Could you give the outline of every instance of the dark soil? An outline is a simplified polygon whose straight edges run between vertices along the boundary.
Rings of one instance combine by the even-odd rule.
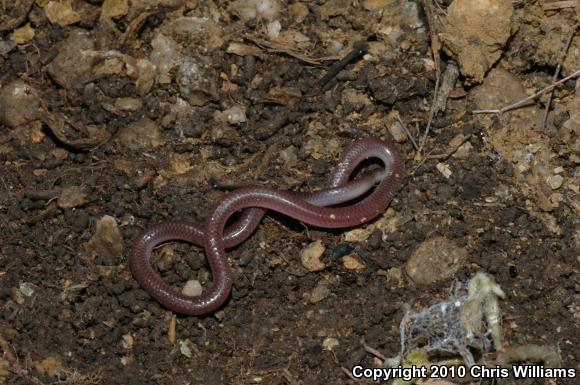
[[[408,179],[390,207],[407,219],[382,240],[379,233],[362,242],[344,243],[341,231],[313,230],[280,215],[268,215],[251,238],[228,253],[235,273],[232,296],[219,313],[203,317],[176,316],[175,342],[168,335],[173,315],[150,298],[132,277],[126,255],[135,236],[148,225],[171,218],[194,218],[200,221],[232,184],[259,184],[284,189],[311,191],[325,187],[325,177],[346,145],[366,135],[393,139],[382,121],[391,110],[397,109],[417,139],[427,122],[436,74],[426,70],[422,60],[431,57],[428,36],[409,38],[410,45],[393,59],[374,63],[361,60],[348,66],[322,90],[317,85],[332,63],[313,65],[282,53],[266,53],[260,58],[226,53],[227,44],[203,53],[211,65],[216,90],[181,129],[161,122],[180,90],[175,84],[156,84],[145,96],[138,96],[131,78],[110,75],[66,90],[46,74],[46,67],[56,45],[69,35],[70,29],[39,20],[42,8],[32,6],[37,34],[32,44],[21,46],[0,57],[0,81],[23,79],[37,89],[48,111],[59,111],[84,125],[105,126],[112,139],[91,148],[81,149],[62,143],[44,123],[42,141],[0,124],[0,341],[7,369],[4,375],[0,364],[0,383],[13,384],[335,384],[352,383],[341,369],[358,364],[373,366],[373,357],[364,351],[362,341],[390,357],[400,352],[399,325],[407,304],[419,309],[447,298],[455,281],[466,281],[480,270],[492,275],[508,296],[501,304],[505,337],[510,344],[539,344],[559,348],[564,366],[578,369],[578,282],[577,216],[564,203],[552,213],[563,231],[557,236],[529,210],[526,194],[518,192],[513,166],[492,151],[477,117],[467,114],[468,98],[451,99],[446,111],[436,117],[426,145],[427,153],[444,153],[450,140],[459,134],[469,135],[473,149],[465,160],[451,157],[446,162],[453,172],[447,180],[436,167],[437,159],[414,160],[415,152],[410,142],[399,144],[407,159]],[[454,278],[422,289],[404,277],[401,282],[388,281],[382,272],[394,267],[402,269],[410,254],[422,241],[440,235],[468,250],[468,259]],[[208,268],[202,251],[185,243],[174,243],[157,250],[157,254],[171,253],[161,274],[177,288],[193,277],[208,285]],[[116,217],[125,242],[122,255],[89,254],[85,245],[94,234],[96,221],[105,215]],[[145,117],[161,126],[162,146],[129,150],[116,139],[120,129]],[[324,243],[326,270],[310,273],[300,265],[300,250],[316,239]],[[124,51],[132,56],[146,55],[156,28],[170,12],[147,18],[138,36],[143,46]],[[225,110],[231,101],[247,107],[248,123],[216,126],[213,113]],[[136,97],[144,103],[142,110],[118,115],[103,107],[99,94],[107,98]],[[343,14],[326,21],[311,13],[303,23],[361,32],[354,16]],[[69,186],[81,186],[87,194],[83,203],[73,208],[61,208],[53,198]],[[316,304],[306,298],[323,278],[331,282],[331,295]],[[298,90],[300,96],[289,101],[272,100],[270,90],[275,86]],[[345,269],[341,257],[346,253],[355,253],[367,265],[362,271]],[[361,106],[344,97],[345,88],[364,93],[372,103]],[[198,167],[182,174],[169,172],[177,159]],[[82,20],[80,27],[98,35],[96,21]],[[511,194],[489,202],[500,186],[509,186]],[[249,32],[260,27],[234,19],[230,22]],[[321,345],[329,337],[339,342],[330,352]],[[553,74],[553,68],[531,68],[527,73]],[[281,154],[291,147],[298,157],[294,163]],[[31,297],[21,295],[22,283],[35,289]],[[121,31],[130,23],[124,16],[115,22]],[[311,144],[320,144],[322,155],[314,157]],[[182,41],[190,53],[196,46]],[[67,135],[87,135],[71,129]],[[6,41],[10,30],[0,34]],[[224,86],[235,84],[235,92]]]

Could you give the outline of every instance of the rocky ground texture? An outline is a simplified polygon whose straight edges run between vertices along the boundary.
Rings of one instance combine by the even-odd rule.
[[[289,1],[267,0],[202,1],[192,0],[17,0],[0,2],[0,384],[354,384],[342,368],[377,365],[365,344],[390,357],[400,353],[399,325],[408,307],[419,309],[447,299],[456,282],[466,282],[479,270],[491,275],[507,295],[500,303],[506,343],[547,345],[557,350],[565,367],[577,369],[580,317],[579,247],[580,133],[580,3],[574,1],[449,0],[345,0]],[[143,291],[128,271],[127,252],[135,236],[149,225],[172,217],[203,220],[208,211],[233,185],[256,184],[287,190],[312,191],[325,186],[326,177],[347,144],[364,136],[381,136],[397,142],[406,159],[408,179],[384,216],[361,228],[333,232],[310,228],[278,214],[268,215],[250,239],[228,253],[234,273],[233,294],[221,311],[205,317],[183,317],[162,308]],[[156,249],[153,266],[176,288],[208,287],[212,279],[202,250],[177,241]],[[362,53],[324,85],[320,81],[334,63],[347,55],[358,42],[367,42]]]

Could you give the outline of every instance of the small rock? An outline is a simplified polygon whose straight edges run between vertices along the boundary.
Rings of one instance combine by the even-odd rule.
[[[133,348],[134,342],[134,338],[130,335],[132,334],[126,334],[122,336],[121,344],[123,348],[129,350]]]
[[[325,248],[321,241],[319,240],[309,244],[308,246],[301,251],[301,260],[302,264],[308,271],[313,272],[323,270],[326,266],[320,259],[324,252]]]
[[[158,147],[163,143],[161,137],[159,126],[153,121],[147,118],[143,118],[122,128],[118,136],[119,143],[124,146],[133,150]]]
[[[85,252],[90,255],[97,255],[105,257],[114,257],[122,255],[124,248],[124,242],[122,234],[115,219],[111,216],[105,215],[97,221],[95,234],[92,237],[84,246]]]
[[[203,288],[201,284],[198,280],[188,280],[182,289],[182,294],[189,296],[198,296],[202,294],[203,290]]]
[[[44,9],[47,17],[52,24],[58,24],[61,28],[78,22],[82,19],[81,18],[80,14],[72,9],[72,0],[65,0],[63,1],[49,1]]]
[[[118,98],[116,99],[114,104],[116,108],[122,111],[133,112],[135,112],[141,110],[143,106],[143,104],[140,99],[129,97],[121,97],[123,98]]]
[[[156,72],[157,68],[152,62],[146,59],[138,59],[135,66],[128,68],[128,75],[136,78],[135,83],[136,88],[140,95],[144,95],[147,94],[154,84],[156,77]]]
[[[359,259],[355,256],[351,255],[346,255],[348,256],[343,257],[343,265],[345,269],[352,270],[362,270],[365,268],[365,264]]]
[[[151,45],[152,49],[150,55],[150,61],[156,68],[158,76],[158,81],[162,84],[169,84],[171,81],[171,77],[170,72],[181,58],[181,53],[180,55],[181,47],[174,40],[160,33],[151,40]]]
[[[177,77],[176,81],[180,88],[180,92],[181,96],[194,106],[204,106],[212,96],[216,94],[217,86],[211,79],[215,79],[212,68],[196,58],[190,57],[186,57],[181,60],[177,73]]]
[[[234,125],[246,122],[247,121],[246,114],[246,110],[245,106],[240,106],[236,105],[223,112],[226,114],[227,120],[229,123]]]
[[[34,294],[35,290],[35,285],[31,283],[25,282],[19,285],[20,292],[26,297],[30,297]]]
[[[437,163],[436,167],[439,172],[447,179],[449,179],[452,174],[452,172],[448,164],[444,163]]]
[[[401,282],[403,278],[403,274],[401,269],[397,267],[393,267],[393,268],[388,269],[386,274],[387,282],[391,283],[392,282],[400,283]]]
[[[464,160],[468,159],[470,153],[473,147],[471,143],[468,141],[461,145],[453,155],[453,157],[458,158],[456,159]]]
[[[388,122],[388,129],[390,133],[393,137],[394,141],[398,143],[403,143],[407,142],[408,138],[407,134],[403,125],[399,119],[397,119],[398,112],[392,111],[388,116],[387,120]]]
[[[78,186],[70,186],[62,190],[59,195],[57,201],[58,206],[63,209],[69,209],[81,206],[86,203],[87,199],[86,192],[82,187]]]
[[[281,23],[277,20],[268,23],[266,30],[267,34],[270,39],[276,39],[279,37],[281,29]]]
[[[309,302],[313,303],[317,303],[321,301],[326,298],[332,293],[330,287],[329,282],[325,280],[321,280],[312,291],[310,294]]]
[[[339,346],[339,340],[333,337],[328,337],[326,338],[325,338],[321,345],[322,345],[323,349],[328,351],[332,351],[335,347]]]
[[[552,189],[555,190],[561,187],[563,183],[564,179],[561,175],[554,175],[547,178],[547,182]]]
[[[444,280],[453,277],[466,258],[468,253],[465,249],[459,247],[452,241],[443,237],[435,237],[425,241],[413,252],[408,261],[405,268],[407,274],[412,281],[418,285],[430,285]]]
[[[62,148],[58,148],[51,151],[51,154],[55,159],[60,160],[64,160],[68,158],[69,152],[66,150]]]
[[[347,232],[343,235],[345,241],[348,242],[361,242],[367,240],[371,235],[374,229],[374,228],[371,223],[371,225],[366,228],[356,229],[351,230]]]
[[[25,26],[17,29],[13,32],[10,38],[13,41],[18,44],[24,44],[29,42],[33,39],[35,35],[35,30],[29,25],[31,24],[26,24]]]
[[[127,366],[131,364],[134,360],[132,356],[122,356],[120,360],[120,361],[123,366]]]
[[[285,148],[280,151],[280,158],[283,162],[285,169],[289,170],[291,168],[297,165],[298,160],[297,151],[296,147],[295,147],[291,145],[290,146]]]
[[[372,104],[369,98],[364,92],[356,90],[351,88],[348,88],[343,91],[341,101],[347,113],[353,112],[353,111],[357,112],[361,111],[364,107]]]
[[[101,8],[101,13],[103,16],[107,16],[111,18],[118,18],[126,15],[129,9],[128,0],[105,0]]]
[[[246,107],[237,105],[221,112],[217,111],[214,114],[214,120],[219,123],[226,123],[226,122],[230,124],[235,125],[246,122],[247,121],[246,112]]]
[[[440,35],[444,50],[459,62],[462,75],[479,84],[483,79],[486,73],[502,55],[502,50],[512,33],[512,27],[511,20],[513,12],[512,0],[454,0],[448,8],[448,14],[443,25],[443,29]]]
[[[21,80],[15,80],[0,89],[0,122],[10,127],[14,128],[30,122],[38,118],[40,113],[41,102],[36,90]]]
[[[401,4],[401,25],[416,30],[424,26],[423,20],[420,15],[421,12],[417,3],[413,1],[406,1]]]
[[[281,5],[279,0],[235,0],[230,4],[229,9],[230,12],[245,21],[253,19],[257,17],[265,19],[269,21],[274,20],[278,17],[281,11]]]
[[[227,313],[223,310],[221,310],[214,313],[214,317],[219,321],[221,321],[225,318],[226,314]]]
[[[181,340],[183,341],[179,341],[179,345],[180,353],[188,358],[190,358],[193,356],[192,351],[189,345],[189,340]]]
[[[95,42],[90,36],[88,32],[81,30],[72,30],[69,33],[69,37],[58,45],[58,54],[54,60],[47,66],[47,71],[56,83],[68,89],[73,89],[80,84],[86,84],[93,76],[92,70],[93,62],[93,58],[89,55],[82,55],[81,52],[87,52],[95,49]]]

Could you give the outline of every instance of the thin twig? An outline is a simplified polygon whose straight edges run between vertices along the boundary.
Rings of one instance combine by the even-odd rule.
[[[314,65],[319,65],[325,61],[333,61],[341,59],[336,56],[327,56],[315,58],[310,57],[303,54],[299,51],[286,45],[252,36],[249,35],[244,37],[251,41],[259,47],[270,52],[277,53],[283,53],[293,57],[304,62]]]
[[[421,143],[419,147],[418,151],[420,154],[426,142],[430,129],[435,113],[435,109],[431,108],[426,128],[422,138]],[[434,93],[433,97],[432,106],[437,98],[438,93],[439,91],[439,87],[440,77],[438,74],[436,81]]]
[[[471,112],[474,114],[502,114],[509,111],[526,105],[531,101],[541,95],[545,93],[550,91],[559,85],[573,78],[580,76],[580,68],[570,75],[562,79],[539,91],[528,97],[517,102],[499,109],[475,110]]]
[[[387,357],[385,356],[380,352],[376,349],[370,346],[365,343],[363,343],[363,347],[365,350],[367,352],[373,355],[383,361],[383,362],[387,360]]]
[[[419,149],[414,137],[408,129],[406,125],[402,120],[399,114],[396,114],[396,118],[401,125],[405,132],[408,138],[411,140],[412,144],[416,151],[419,151]]]
[[[439,90],[439,86],[441,75],[441,62],[439,54],[440,48],[441,46],[435,28],[435,22],[433,16],[432,5],[431,0],[423,0],[423,5],[427,18],[427,22],[429,30],[429,34],[431,43],[431,48],[436,70],[436,81],[432,104],[426,128],[417,153],[420,153],[424,147],[435,113],[436,113],[435,104]]]
[[[577,23],[573,28],[564,46],[562,51],[562,55],[561,59],[558,64],[555,72],[553,78],[553,82],[556,82],[558,78],[564,61],[574,36],[578,27]],[[548,118],[549,113],[553,98],[554,94],[554,90],[550,90],[549,96],[544,113],[542,121],[542,125],[541,129],[545,130]]]

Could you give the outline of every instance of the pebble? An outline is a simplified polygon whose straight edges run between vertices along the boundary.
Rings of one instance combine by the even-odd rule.
[[[372,104],[368,96],[363,92],[350,88],[343,90],[341,102],[344,107],[346,112],[349,113],[354,111],[359,112],[365,107]]]
[[[26,83],[20,80],[15,80],[0,89],[0,122],[12,128],[20,126],[30,122],[38,118],[40,113],[41,102],[36,90]]]
[[[35,35],[35,30],[29,25],[31,24],[26,24],[26,25],[22,27],[15,30],[14,31],[11,36],[10,39],[14,41],[15,43],[20,44],[24,44],[29,42],[33,39]]]
[[[348,255],[344,257],[343,258],[343,265],[345,269],[351,270],[355,270],[359,271],[364,269],[365,265],[360,259],[353,255]]]
[[[177,72],[176,81],[179,86],[181,96],[193,106],[203,106],[210,100],[211,96],[216,94],[217,86],[213,79],[216,78],[211,67],[206,65],[198,59],[191,57],[183,57]]]
[[[142,109],[143,105],[142,101],[136,98],[128,97],[121,97],[123,98],[118,98],[116,99],[114,104],[116,108],[122,111],[133,112],[134,112],[138,111]]]
[[[160,132],[159,126],[153,121],[147,118],[143,118],[122,128],[118,136],[118,140],[121,145],[133,150],[146,149],[159,147],[163,143]]]
[[[286,169],[289,169],[297,165],[298,161],[297,151],[296,147],[295,147],[291,145],[287,147],[280,151],[280,158],[283,162],[285,166]]]
[[[96,255],[104,257],[112,257],[121,256],[124,250],[124,242],[122,234],[117,224],[117,221],[111,216],[105,215],[96,222],[96,228],[95,233],[89,241],[83,245],[86,253],[92,255]]]
[[[437,163],[436,167],[439,172],[447,179],[449,179],[452,174],[452,172],[449,166],[450,165],[448,165],[444,163]]]
[[[134,342],[134,338],[130,335],[132,334],[126,334],[122,336],[121,344],[123,348],[129,350],[133,348]]]
[[[402,124],[398,119],[394,119],[388,126],[389,133],[393,136],[394,141],[398,143],[405,143],[408,139],[408,137],[406,132]]]
[[[329,286],[329,282],[323,279],[324,280],[319,281],[315,288],[311,291],[309,298],[310,303],[317,303],[328,297],[332,292]]]
[[[87,196],[84,189],[79,186],[72,186],[65,188],[61,191],[57,200],[57,204],[60,208],[65,209],[69,209],[73,208],[78,207],[86,203],[87,199]]]
[[[186,357],[190,359],[193,355],[191,348],[189,346],[188,340],[180,340],[179,343],[180,353]]]
[[[54,60],[47,66],[47,71],[52,78],[60,85],[68,89],[73,89],[79,85],[86,84],[93,76],[92,70],[93,60],[89,55],[79,55],[79,52],[95,50],[95,43],[88,32],[80,30],[72,30],[68,38],[58,45],[58,54]]]
[[[319,271],[323,270],[326,266],[320,259],[324,252],[325,248],[321,241],[319,240],[309,244],[308,246],[301,251],[300,255],[302,264],[308,271],[312,272]]]
[[[443,47],[447,53],[458,61],[461,72],[467,79],[479,84],[489,69],[499,60],[503,52],[502,48],[506,44],[512,33],[512,24],[511,20],[514,10],[511,0],[456,0],[451,3],[447,10],[447,16],[440,35]]]
[[[339,340],[333,337],[328,337],[323,340],[322,344],[321,344],[324,350],[331,351],[336,347],[339,346]]]
[[[417,248],[411,255],[405,267],[405,270],[410,279],[417,285],[430,285],[444,280],[453,277],[464,262],[467,256],[467,250],[459,247],[452,241],[444,237],[436,237],[427,240],[420,244]]]
[[[101,13],[103,16],[107,16],[111,18],[118,18],[126,15],[129,9],[128,0],[105,0],[101,8]]]
[[[563,183],[564,179],[561,175],[554,175],[547,178],[547,181],[551,189],[555,190],[561,187]]]
[[[392,282],[401,283],[403,279],[403,273],[401,269],[397,267],[393,267],[389,269],[388,269],[386,273],[387,282],[391,283]]]
[[[467,160],[471,151],[473,147],[471,143],[467,141],[459,147],[455,153],[453,154],[453,158],[454,157],[461,160]]]
[[[47,17],[52,24],[58,24],[61,28],[78,22],[81,20],[81,15],[73,9],[71,2],[50,1],[45,5],[44,10]]]
[[[281,11],[281,6],[277,0],[236,0],[230,3],[229,11],[243,20],[250,20],[257,17],[265,19],[269,21],[275,20],[279,15]]]
[[[34,294],[35,290],[35,285],[31,283],[27,282],[24,282],[19,285],[20,292],[26,297],[30,297]]]
[[[188,280],[182,289],[182,294],[189,296],[198,296],[202,294],[203,290],[203,288],[201,284],[198,280]]]
[[[219,123],[228,123],[233,125],[237,125],[243,123],[247,121],[246,110],[245,106],[235,105],[221,112],[217,111],[214,114],[214,119]]]

